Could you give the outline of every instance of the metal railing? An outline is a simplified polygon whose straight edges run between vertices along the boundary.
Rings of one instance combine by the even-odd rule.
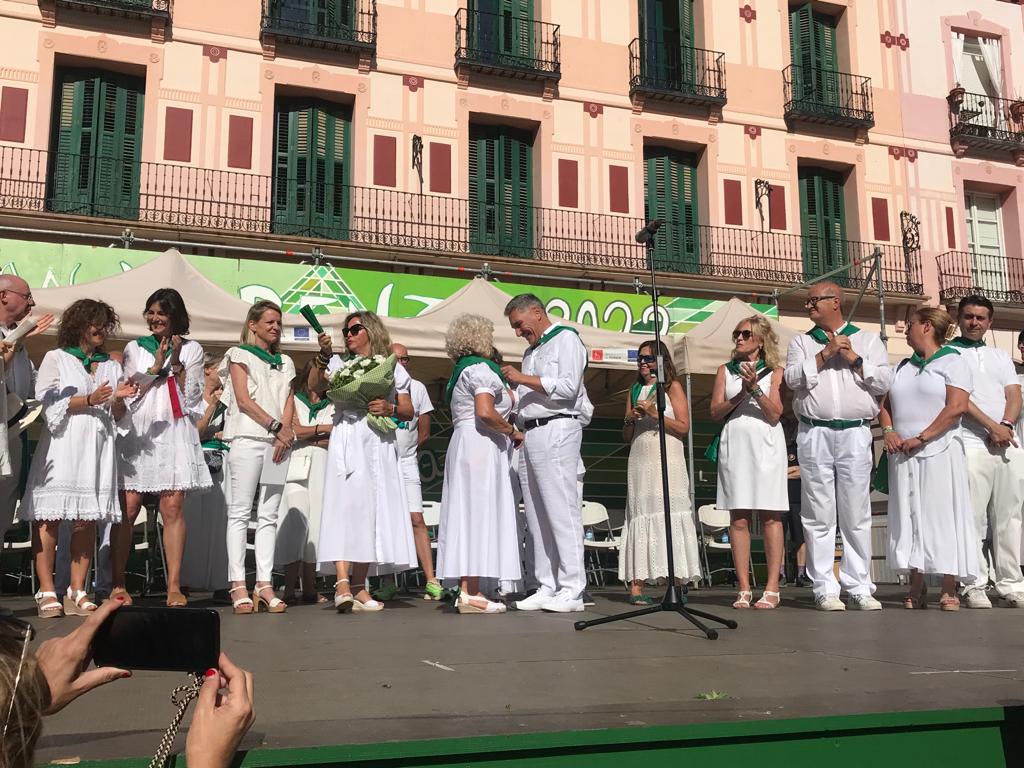
[[[785,285],[804,281],[846,263],[850,267],[836,279],[854,289],[864,285],[869,266],[857,263],[877,246],[870,243],[821,239],[777,232],[704,225],[663,224],[650,251],[635,242],[635,234],[646,222],[638,218],[532,206],[493,205],[484,210],[469,199],[369,187],[324,184],[245,173],[148,162],[138,164],[137,174],[106,174],[117,181],[116,196],[89,189],[97,174],[78,174],[72,183],[55,177],[62,169],[103,167],[91,159],[7,146],[0,148],[0,210],[65,213],[152,223],[167,226],[308,237],[438,253],[496,255],[583,268],[644,271],[651,257],[660,271]],[[882,282],[887,292],[918,294],[922,293],[920,252],[893,245],[880,245],[884,255]]]
[[[1024,258],[959,251],[948,251],[937,256],[939,296],[943,302],[955,302],[970,294],[980,294],[997,303],[1024,304]]]
[[[173,0],[56,0],[56,5],[87,9],[107,9],[118,11],[136,16],[147,16],[170,15],[173,9]]]
[[[559,25],[539,21],[532,18],[503,13],[495,14],[463,8],[456,12],[456,65],[469,66],[487,72],[513,74],[532,77],[557,79],[560,75],[560,48]]]
[[[374,49],[376,45],[377,33],[377,13],[376,0],[348,0],[335,4],[322,4],[314,0],[263,0],[261,23],[261,33],[269,33],[288,41],[300,44],[310,42],[345,47]]]
[[[1024,102],[1017,99],[994,98],[986,94],[964,93],[962,101],[951,103],[951,122],[950,135],[952,139],[962,139],[972,144],[997,148],[1001,146],[1012,148],[1021,148],[1024,144]]]
[[[724,56],[721,52],[676,45],[672,46],[642,38],[635,38],[630,44],[630,91],[670,97],[680,97],[684,100],[713,103],[724,103],[726,99]]]
[[[806,66],[790,66],[783,70],[784,82],[784,111],[786,119],[794,117],[817,122],[868,127],[874,124],[872,94],[870,78]]]

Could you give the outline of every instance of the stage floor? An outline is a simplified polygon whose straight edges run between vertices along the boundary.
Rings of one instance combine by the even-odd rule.
[[[675,616],[666,614],[574,632],[573,621],[630,609],[620,591],[596,592],[596,606],[583,614],[508,613],[502,616],[460,616],[416,598],[399,599],[382,613],[341,616],[317,606],[294,606],[284,616],[235,616],[222,611],[222,646],[237,663],[255,672],[257,721],[242,746],[250,749],[327,745],[650,725],[745,721],[859,713],[1018,705],[1024,702],[1024,611],[996,608],[986,611],[904,611],[899,604],[902,588],[880,588],[883,612],[815,612],[808,589],[785,588],[780,611],[735,611],[728,607],[734,593],[719,589],[692,593],[694,605],[740,621],[738,630],[721,629],[719,641],[710,641]],[[46,722],[36,763],[151,755],[172,715],[168,694],[183,678],[177,674],[141,672],[96,691]],[[72,630],[77,618],[36,622],[40,640]],[[0,602],[26,618],[35,615],[29,599],[4,597]],[[715,690],[726,697],[709,701],[697,697]]]

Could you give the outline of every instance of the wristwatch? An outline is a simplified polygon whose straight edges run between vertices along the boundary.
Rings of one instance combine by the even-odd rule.
[[[1012,431],[1015,430],[1015,424],[1006,419],[1000,420],[1000,424],[1006,427]]]
[[[863,358],[859,355],[851,364],[851,368],[856,369],[862,367],[863,363]]]
[[[273,418],[267,428],[268,432],[274,435],[276,435],[282,430],[283,426],[282,422]]]

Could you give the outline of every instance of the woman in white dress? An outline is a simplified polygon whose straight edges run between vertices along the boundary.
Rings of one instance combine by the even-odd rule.
[[[767,581],[763,594],[753,607],[760,609],[776,609],[780,603],[779,576],[785,553],[782,515],[789,510],[787,478],[788,459],[784,429],[780,422],[783,407],[780,390],[784,371],[780,357],[778,336],[764,317],[755,315],[739,323],[733,331],[734,351],[730,362],[719,367],[713,389],[710,411],[713,420],[725,422],[721,431],[718,454],[718,480],[716,508],[730,511],[729,537],[739,589],[733,608],[742,609],[751,607],[750,574],[751,525],[753,513],[757,512],[763,531],[767,565]]]
[[[976,533],[970,496],[964,444],[960,432],[961,418],[969,406],[971,375],[957,349],[943,345],[955,323],[944,309],[928,307],[917,310],[907,324],[906,337],[915,355],[899,364],[890,390],[882,402],[879,418],[883,430],[889,477],[888,512],[889,541],[888,562],[893,569],[910,574],[910,590],[904,601],[904,608],[913,609],[927,607],[925,574],[942,574],[941,610],[957,611],[961,605],[956,594],[957,581],[972,582],[984,565],[977,562]]]
[[[223,386],[218,373],[222,357],[218,354],[207,353],[204,357],[203,414],[196,425],[202,444],[204,459],[211,476],[212,486],[208,493],[186,495],[184,506],[184,515],[188,532],[182,561],[181,580],[183,590],[212,591],[214,601],[221,602],[228,599],[228,574],[226,541],[229,480],[228,444],[223,441],[225,407],[221,401]]]
[[[521,580],[521,557],[511,474],[511,461],[514,449],[522,443],[523,435],[507,420],[513,406],[513,395],[503,380],[498,365],[492,361],[494,324],[482,316],[463,314],[453,320],[446,333],[446,352],[456,366],[446,388],[445,397],[451,408],[453,431],[446,456],[438,542],[437,576],[443,580],[457,580],[460,592],[455,606],[459,613],[488,614],[505,613],[505,603],[488,600],[481,591],[480,578],[502,582],[515,582]]]
[[[159,495],[159,513],[162,521],[168,607],[184,607],[188,600],[181,591],[181,566],[186,540],[186,525],[183,509],[185,495],[210,489],[212,482],[204,458],[196,422],[203,416],[203,349],[197,342],[184,338],[189,333],[190,321],[184,301],[178,291],[172,288],[161,288],[147,298],[143,315],[152,334],[128,343],[124,350],[125,376],[139,384],[139,395],[128,403],[131,425],[122,439],[122,487],[125,492],[124,520],[112,530],[111,539],[112,596],[130,605],[131,599],[125,588],[125,570],[132,543],[133,528],[141,508],[144,493]]]
[[[65,614],[84,615],[97,609],[84,588],[95,544],[97,522],[118,522],[122,516],[118,498],[117,423],[126,413],[125,399],[137,394],[137,387],[123,380],[123,368],[101,349],[109,335],[119,324],[113,308],[100,301],[85,299],[74,302],[63,312],[57,337],[58,348],[46,354],[37,372],[35,396],[42,404],[46,427],[36,448],[18,518],[35,522],[33,549],[39,591],[35,596],[39,616],[47,619]],[[54,590],[54,565],[61,521],[70,521],[72,526],[70,584],[62,607]]]
[[[318,555],[322,563],[334,562],[336,577],[334,603],[339,613],[383,610],[383,603],[373,599],[365,588],[370,564],[375,564],[378,573],[398,572],[415,567],[417,559],[394,430],[383,434],[370,426],[366,415],[395,416],[400,420],[410,420],[414,413],[410,392],[410,376],[400,364],[395,370],[393,391],[388,398],[370,401],[366,409],[335,409],[333,430],[329,441]],[[390,337],[380,318],[372,312],[362,311],[348,314],[343,325],[345,347],[351,357],[389,356]],[[310,389],[322,393],[326,391],[331,375],[343,366],[342,357],[332,354],[332,338],[323,333],[319,338],[320,351],[310,375]]]
[[[643,594],[644,583],[667,578],[668,574],[655,379],[657,368],[656,342],[648,341],[640,345],[637,358],[638,376],[630,391],[626,404],[622,438],[630,445],[627,473],[627,493],[625,521],[620,545],[619,578],[629,585],[631,605],[648,605],[652,601]],[[675,575],[680,582],[696,581],[700,575],[696,533],[689,495],[689,486],[683,441],[690,428],[686,396],[666,346],[662,343],[660,348],[664,363],[666,448],[670,479],[670,511]]]
[[[333,428],[334,406],[329,400],[308,388],[309,372],[314,363],[311,359],[293,380],[294,412],[293,428],[296,438],[290,461],[279,513],[275,558],[277,564],[285,567],[284,601],[293,602],[301,570],[302,586],[302,602],[307,604],[326,603],[327,599],[318,594],[316,586],[316,569],[319,559],[317,552],[319,539],[328,442]]]
[[[271,583],[279,509],[284,482],[263,483],[264,466],[269,462],[282,463],[294,440],[293,423],[294,402],[290,388],[296,370],[291,358],[280,353],[282,310],[272,301],[259,301],[250,308],[241,332],[241,345],[228,349],[221,364],[220,375],[226,382],[222,400],[227,407],[223,439],[230,447],[228,454],[230,485],[228,501],[227,552],[232,606],[236,615],[257,612],[284,613],[288,605],[275,595]],[[257,521],[254,540],[256,577],[252,598],[247,595],[245,567],[247,534],[254,497],[258,492]]]

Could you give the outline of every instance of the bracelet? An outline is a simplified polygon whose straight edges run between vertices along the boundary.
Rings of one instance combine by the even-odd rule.
[[[623,419],[623,426],[625,427],[630,426],[634,426],[636,422],[636,419],[630,418],[629,419],[628,417]]]
[[[759,385],[753,388],[749,393],[755,398],[759,398],[765,395]]]
[[[922,433],[919,433],[916,437],[922,444],[926,444],[928,442],[923,435],[923,431]]]
[[[882,430],[883,434],[888,434],[896,431],[894,427],[890,426],[884,426]]]
[[[91,394],[93,393],[88,393],[86,396],[86,403],[87,407],[92,407],[91,400]]]
[[[1005,419],[1000,421],[1001,425],[1006,427],[1012,431],[1014,430],[1016,425],[1008,420]]]

